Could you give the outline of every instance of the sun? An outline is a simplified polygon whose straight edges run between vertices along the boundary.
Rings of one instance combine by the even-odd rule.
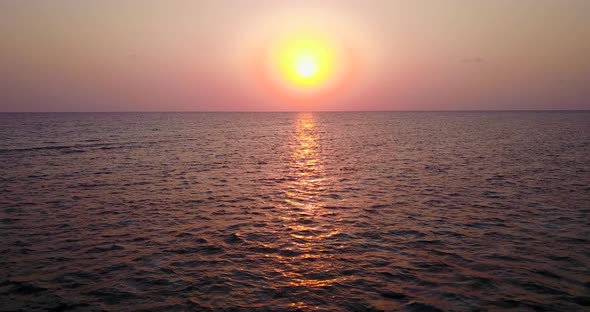
[[[352,76],[355,63],[349,48],[343,39],[335,34],[316,29],[301,30],[297,29],[292,31],[279,32],[275,35],[265,38],[252,63],[256,79],[264,87],[266,92],[271,92],[282,100],[293,100],[299,102],[312,102],[324,100],[328,97],[345,91]]]
[[[315,88],[320,87],[329,80],[330,76],[333,72],[334,53],[326,43],[318,39],[311,37],[307,38],[293,38],[282,47],[279,58],[281,63],[279,67],[284,80],[293,87],[300,88]]]
[[[374,40],[373,34],[378,33],[371,29],[365,29],[363,20],[360,25],[354,16],[336,14],[331,10],[325,11],[314,5],[308,8],[296,5],[294,10],[285,5],[285,10],[262,15],[249,26],[239,32],[235,47],[227,49],[231,56],[230,61],[239,68],[239,78],[247,90],[278,105],[284,103],[312,105],[333,102],[351,98],[349,95],[356,95],[368,86],[369,75],[376,75],[381,68],[379,61],[381,60],[380,49],[375,43],[384,40]]]
[[[296,72],[300,78],[305,79],[311,79],[318,73],[319,69],[319,65],[316,59],[313,55],[302,55],[296,60],[295,65]]]
[[[295,36],[287,37],[277,46],[274,58],[276,62],[274,71],[277,71],[278,77],[288,88],[308,91],[321,89],[327,86],[334,78],[336,73],[335,62],[337,62],[337,51],[325,39],[312,35],[306,34]]]

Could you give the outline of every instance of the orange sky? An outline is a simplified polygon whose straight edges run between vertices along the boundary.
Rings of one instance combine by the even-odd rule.
[[[170,1],[86,1],[62,0],[48,1],[4,0],[0,5],[0,111],[282,111],[347,110],[455,110],[590,109],[590,0],[509,0],[481,1],[472,0],[424,1],[367,0],[299,1],[262,0]],[[322,92],[309,97],[268,85],[268,74],[261,68],[270,64],[265,58],[265,49],[291,32],[301,30],[340,44],[334,53],[349,56],[338,58],[333,67],[348,75]]]

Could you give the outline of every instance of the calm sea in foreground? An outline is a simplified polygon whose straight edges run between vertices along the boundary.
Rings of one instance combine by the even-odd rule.
[[[590,309],[590,112],[488,112],[424,113],[376,112],[372,113],[176,113],[0,114],[0,310],[51,311],[350,311],[396,310],[415,311],[581,311]]]

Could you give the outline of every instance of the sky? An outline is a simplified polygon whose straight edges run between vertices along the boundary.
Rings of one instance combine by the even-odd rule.
[[[379,0],[288,1],[284,0],[161,0],[115,0],[89,1],[67,0],[2,0],[0,4],[0,111],[25,111],[42,112],[65,111],[262,111],[481,110],[590,110],[590,0],[417,0],[413,1]],[[271,47],[298,32],[304,33],[330,46],[331,82],[318,82],[318,92],[307,92],[281,81],[281,69],[274,65]]]

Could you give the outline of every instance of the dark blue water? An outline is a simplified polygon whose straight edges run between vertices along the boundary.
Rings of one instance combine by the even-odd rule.
[[[590,308],[590,112],[532,113],[396,113],[226,114],[218,113],[170,114],[0,114],[0,311],[54,311],[481,311],[582,311]]]

